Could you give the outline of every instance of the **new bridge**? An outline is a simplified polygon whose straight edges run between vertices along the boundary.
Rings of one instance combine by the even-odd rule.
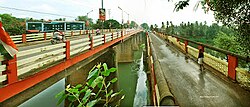
[[[199,107],[202,106],[216,107],[220,106],[235,107],[235,106],[246,107],[250,105],[250,94],[249,90],[250,84],[250,73],[245,69],[238,67],[238,61],[241,60],[248,62],[249,58],[232,53],[203,44],[188,40],[184,38],[173,36],[169,36],[162,33],[147,33],[143,36],[147,37],[146,45],[147,49],[147,60],[149,72],[148,73],[151,86],[150,91],[152,99],[152,103],[149,105],[177,105],[186,107],[195,106]],[[0,58],[1,62],[0,71],[2,72],[0,76],[0,82],[2,82],[0,90],[0,106],[16,106],[35,95],[47,87],[53,84],[49,82],[58,80],[73,73],[65,70],[73,67],[77,69],[79,68],[78,63],[90,63],[97,57],[106,52],[108,52],[104,50],[114,47],[115,45],[124,43],[130,38],[144,31],[141,29],[121,29],[119,30],[107,30],[103,35],[88,34],[89,32],[81,30],[79,31],[72,31],[64,32],[69,40],[64,43],[60,43],[53,45],[50,43],[49,39],[52,33],[27,34],[12,36],[12,39],[18,44],[19,52],[13,60],[6,60],[3,55]],[[205,70],[201,72],[196,61],[198,55],[199,49],[205,50],[205,54],[204,60],[205,66]],[[217,58],[206,52],[207,48],[226,54],[228,57],[228,61]],[[190,43],[196,44],[199,47],[191,47]],[[60,77],[54,77],[63,72],[65,73]],[[110,57],[106,57],[102,59],[110,60]],[[42,84],[45,80],[47,84]],[[41,88],[41,90],[33,91],[37,89]],[[89,33],[94,33],[94,30]],[[128,57],[122,56],[126,59]]]

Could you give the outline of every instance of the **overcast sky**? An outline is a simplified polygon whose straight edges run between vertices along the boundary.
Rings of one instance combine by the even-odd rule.
[[[106,10],[106,19],[112,18],[120,22],[122,21],[122,12],[118,8],[118,6],[122,8],[125,11],[130,14],[129,19],[137,22],[140,24],[144,22],[148,23],[149,25],[154,24],[158,24],[158,26],[161,26],[161,22],[172,21],[174,25],[184,22],[193,22],[197,21],[202,22],[206,21],[209,25],[214,22],[214,17],[211,11],[207,14],[205,14],[201,7],[196,11],[193,10],[194,5],[196,4],[198,0],[191,0],[189,7],[182,10],[178,12],[173,12],[174,4],[177,0],[173,0],[174,2],[168,2],[168,0],[104,0],[104,7]],[[31,17],[35,19],[50,19],[63,18],[63,16],[59,16],[51,15],[26,12],[14,10],[3,8],[1,6],[36,11],[42,12],[59,14],[67,16],[77,17],[78,16],[82,16],[86,15],[89,11],[94,10],[88,16],[96,21],[98,18],[98,9],[101,8],[101,0],[0,0],[0,10],[0,14],[6,13],[11,14],[16,17],[23,18]],[[128,15],[124,12],[124,20],[128,20]],[[64,17],[68,20],[73,20],[76,18]],[[110,16],[109,13],[109,8],[110,10]]]

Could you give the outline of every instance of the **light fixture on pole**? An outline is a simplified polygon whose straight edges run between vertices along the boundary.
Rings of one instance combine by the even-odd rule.
[[[88,19],[88,14],[94,11],[92,10],[87,13],[87,17]]]

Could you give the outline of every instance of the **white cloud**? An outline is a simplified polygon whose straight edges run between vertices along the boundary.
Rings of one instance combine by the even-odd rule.
[[[34,6],[29,9],[33,10],[40,11],[48,13],[57,13],[61,10],[55,8],[55,6],[47,4],[44,4],[40,5]]]
[[[192,22],[196,21],[202,22],[207,21],[208,24],[211,24],[214,20],[212,11],[208,14],[205,14],[203,10],[199,9],[194,13],[193,8],[197,0],[191,0],[190,5],[179,12],[173,12],[174,6],[174,2],[168,2],[168,0],[104,0],[104,7],[106,10],[106,18],[109,19],[108,9],[112,10],[111,11],[110,17],[120,22],[121,22],[121,10],[118,9],[118,5],[124,10],[130,14],[130,20],[134,20],[140,22],[140,23],[145,22],[149,24],[157,24],[161,27],[161,22],[171,21],[175,24],[178,24],[182,22],[188,22],[188,21]],[[0,5],[1,6],[11,7],[36,11],[66,15],[67,16],[74,16],[74,17],[86,15],[88,11],[95,10],[89,14],[89,17],[95,20],[97,20],[99,16],[98,14],[98,10],[101,6],[101,0],[8,0],[8,2],[5,0],[1,0]],[[23,16],[27,15],[28,17],[32,16],[32,17],[40,19],[42,18],[47,19],[51,19],[60,18],[63,16],[56,16],[40,14],[35,13],[15,11],[13,10],[0,9],[0,13],[11,13],[16,16]],[[124,12],[124,23],[129,18]],[[65,18],[68,20],[74,20],[74,18]]]

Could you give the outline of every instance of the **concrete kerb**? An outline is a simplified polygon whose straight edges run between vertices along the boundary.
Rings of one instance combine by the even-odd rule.
[[[161,68],[160,63],[155,53],[155,50],[153,46],[152,47],[152,43],[150,43],[150,46],[152,50],[153,61],[154,63],[155,75],[157,83],[159,94],[160,101],[158,101],[158,105],[175,105],[175,101],[174,97],[171,92],[166,81]]]

